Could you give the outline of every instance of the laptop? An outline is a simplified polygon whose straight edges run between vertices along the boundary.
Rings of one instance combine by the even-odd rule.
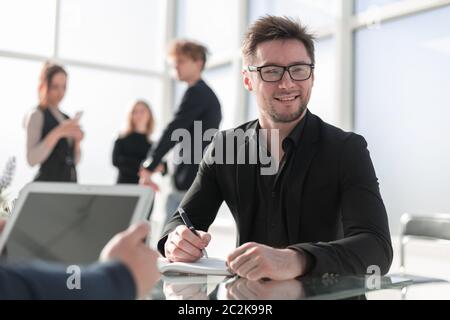
[[[149,219],[154,197],[154,193],[150,188],[137,185],[100,186],[65,183],[34,182],[27,185],[21,192],[3,232],[0,236],[0,252],[2,256],[2,260],[13,263],[34,260],[42,260],[67,264],[87,264],[97,261],[102,249],[111,238],[116,234],[127,229],[131,224]]]

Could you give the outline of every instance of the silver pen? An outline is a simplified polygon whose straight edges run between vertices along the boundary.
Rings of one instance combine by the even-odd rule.
[[[178,211],[184,223],[188,228],[190,230],[197,236],[200,238],[201,238],[199,234],[195,229],[193,225],[187,215],[185,211],[180,207],[179,206]],[[206,258],[209,258],[205,249],[202,249],[203,256]]]

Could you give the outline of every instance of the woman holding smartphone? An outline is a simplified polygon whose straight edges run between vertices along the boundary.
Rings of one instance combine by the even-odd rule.
[[[40,165],[39,169],[34,181],[76,182],[77,178],[76,167],[81,157],[80,144],[84,135],[79,124],[79,119],[82,113],[79,113],[75,119],[71,119],[58,108],[65,95],[67,83],[67,73],[62,66],[48,62],[46,62],[41,73],[39,87],[39,105],[30,114],[26,122],[27,138],[27,160],[30,166]]]

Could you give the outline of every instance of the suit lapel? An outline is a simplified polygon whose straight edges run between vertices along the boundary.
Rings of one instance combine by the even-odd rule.
[[[287,181],[287,198],[288,200],[286,204],[287,214],[287,219],[288,237],[290,243],[295,243],[299,241],[299,231],[300,211],[305,178],[308,172],[311,163],[318,150],[319,132],[320,126],[319,119],[308,111],[303,135],[300,142],[299,149],[295,152],[292,165],[293,165],[291,173]]]

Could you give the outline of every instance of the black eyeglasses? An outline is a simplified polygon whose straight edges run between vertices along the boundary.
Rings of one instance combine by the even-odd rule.
[[[262,80],[268,82],[275,82],[280,81],[283,77],[285,72],[288,72],[292,80],[297,81],[303,81],[309,79],[315,66],[312,64],[308,64],[303,63],[299,64],[295,64],[288,66],[269,65],[257,67],[255,66],[248,66],[247,70],[251,72],[259,72]]]

